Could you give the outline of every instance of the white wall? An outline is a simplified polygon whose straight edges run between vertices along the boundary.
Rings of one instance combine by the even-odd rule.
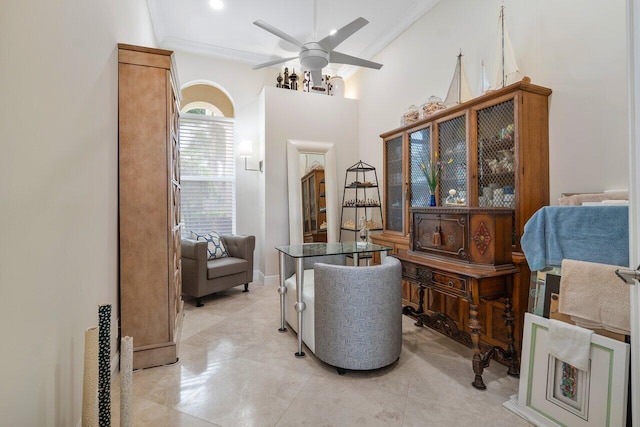
[[[258,141],[261,136],[259,121],[261,105],[259,101],[260,93],[264,85],[275,85],[278,70],[273,68],[254,70],[247,64],[176,51],[176,63],[181,86],[186,86],[193,82],[203,82],[212,83],[225,90],[233,102],[236,116],[235,127],[235,142],[238,143],[243,140],[253,141],[253,157],[248,159],[248,168],[257,168],[259,160],[263,159],[263,145]],[[256,236],[256,248],[254,259],[255,269],[265,272],[261,241],[264,242],[261,222],[257,220],[257,201],[263,199],[264,192],[260,190],[264,180],[264,174],[257,172],[244,170],[244,160],[236,156],[236,191],[237,195],[236,210],[236,233]]]
[[[265,115],[265,203],[266,207],[265,218],[266,227],[264,244],[265,262],[264,275],[269,276],[278,275],[278,256],[275,247],[289,244],[288,199],[286,146],[287,140],[333,142],[336,148],[338,201],[341,202],[344,184],[344,174],[346,169],[358,161],[358,101],[318,94],[299,92],[271,87],[264,87]]]
[[[84,329],[97,325],[97,306],[101,303],[113,303],[112,354],[116,350],[118,298],[117,195],[117,150],[118,126],[117,42],[155,46],[146,0],[93,1],[69,0],[63,2],[10,0],[2,2],[0,22],[0,122],[2,149],[0,160],[0,219],[5,226],[0,245],[0,335],[3,341],[0,368],[0,426],[74,426],[80,421],[83,365]]]
[[[533,83],[553,89],[550,101],[550,177],[551,203],[556,204],[561,193],[628,188],[627,144],[626,61],[626,34],[625,1],[575,0],[505,0],[506,24],[511,36],[517,60],[523,74],[531,77]],[[360,98],[360,152],[363,160],[382,168],[382,144],[378,134],[399,127],[401,113],[411,104],[420,105],[432,94],[444,98],[453,74],[457,54],[461,48],[471,88],[478,96],[481,61],[484,60],[488,73],[492,77],[498,37],[498,13],[502,1],[445,0],[441,2],[373,59],[385,65],[380,71],[362,70],[347,81],[347,92]]]

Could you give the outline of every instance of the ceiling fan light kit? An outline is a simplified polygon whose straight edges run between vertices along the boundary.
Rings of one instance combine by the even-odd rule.
[[[299,58],[301,65],[309,70],[321,70],[329,64],[330,54],[318,43],[311,42],[305,44],[305,47],[301,51],[298,58]]]

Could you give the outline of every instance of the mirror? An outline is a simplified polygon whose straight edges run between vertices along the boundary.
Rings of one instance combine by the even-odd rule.
[[[301,172],[300,157],[309,154],[324,156],[325,186],[327,232],[327,242],[337,242],[337,219],[338,212],[336,176],[336,158],[334,144],[325,142],[303,141],[288,140],[287,145],[287,161],[289,205],[289,220],[290,244],[296,244],[303,243],[303,225]]]

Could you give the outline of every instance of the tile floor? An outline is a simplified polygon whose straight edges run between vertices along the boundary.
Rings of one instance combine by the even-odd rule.
[[[415,327],[409,317],[403,319],[403,347],[399,361],[388,367],[371,372],[350,372],[342,376],[308,352],[305,359],[294,358],[297,342],[294,332],[279,333],[279,299],[275,286],[250,285],[250,293],[242,293],[240,287],[205,298],[205,307],[196,308],[192,299],[185,300],[185,316],[179,350],[180,361],[174,365],[134,371],[134,426],[279,426],[477,426],[528,426],[527,422],[502,407],[502,403],[517,392],[518,380],[507,376],[505,367],[494,362],[484,373],[487,391],[476,391],[472,386],[471,350],[429,329]],[[119,425],[119,375],[113,379],[112,424]]]

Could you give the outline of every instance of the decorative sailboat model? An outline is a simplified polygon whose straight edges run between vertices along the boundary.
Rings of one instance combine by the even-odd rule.
[[[450,84],[444,104],[447,107],[465,102],[473,97],[473,95],[464,70],[461,50],[458,56],[453,78]]]
[[[491,86],[488,79],[486,69],[484,64],[484,60],[481,63],[481,73],[479,86],[479,90],[480,94],[484,94],[491,90]]]
[[[499,36],[495,70],[496,73],[494,82],[493,89],[499,89],[520,79],[520,72],[516,60],[509,34],[504,24],[504,6],[501,6],[499,17]]]

